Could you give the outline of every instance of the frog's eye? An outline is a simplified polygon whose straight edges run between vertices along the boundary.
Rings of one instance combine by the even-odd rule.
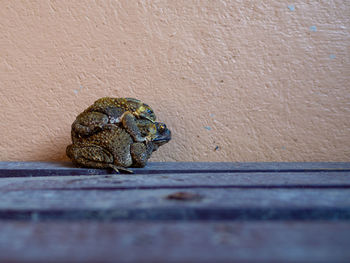
[[[153,113],[152,110],[148,109],[145,111],[149,114],[152,114]]]
[[[160,131],[161,129],[161,131],[166,129],[166,125],[164,124],[160,124],[159,129]]]

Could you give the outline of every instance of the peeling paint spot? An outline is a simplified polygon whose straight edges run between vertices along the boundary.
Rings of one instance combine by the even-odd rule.
[[[216,146],[214,150],[215,151],[217,151],[219,148],[219,146]]]
[[[336,57],[336,55],[334,54],[330,54],[329,57],[331,59],[335,59]]]
[[[211,129],[211,127],[209,126],[205,126],[204,128],[210,131]]]
[[[79,86],[79,89],[77,89],[73,90],[75,94],[78,94],[81,89],[82,91],[83,87],[84,86]]]
[[[211,117],[215,117],[215,114],[211,113],[210,116]]]
[[[203,196],[196,193],[186,192],[175,192],[177,193],[173,193],[166,196],[166,199],[172,200],[187,201],[198,201],[202,199],[203,197]]]
[[[310,26],[309,30],[310,28],[310,31],[314,32],[317,32],[317,27],[315,26]]]
[[[291,11],[295,11],[295,7],[292,3],[291,5],[288,5],[289,10]]]

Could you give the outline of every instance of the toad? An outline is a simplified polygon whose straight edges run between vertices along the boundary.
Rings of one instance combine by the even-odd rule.
[[[137,124],[136,123],[136,119],[144,119],[154,123],[156,117],[151,107],[137,99],[131,98],[117,98],[105,97],[99,99],[92,105],[80,114],[76,118],[72,125],[72,132],[75,132],[76,136],[81,137],[86,137],[98,132],[108,129],[114,129],[114,126],[121,124],[133,138],[137,142],[149,141],[152,139],[148,135],[142,136]]]
[[[153,151],[157,151],[158,147],[168,142],[171,138],[171,133],[164,123],[156,122],[144,119],[136,119],[135,122],[140,132],[140,136],[146,136],[150,139],[146,142],[140,142],[134,141],[132,136],[127,130],[122,127],[116,125],[87,137],[78,136],[76,132],[72,129],[72,138],[73,144],[69,145],[66,150],[67,155],[77,166],[96,168],[113,168],[117,173],[122,172],[132,173],[133,172],[126,167],[143,167],[145,166]]]

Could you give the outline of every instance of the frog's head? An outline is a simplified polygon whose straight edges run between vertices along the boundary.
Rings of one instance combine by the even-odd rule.
[[[154,122],[156,119],[156,117],[151,107],[148,105],[144,103],[143,103],[139,100],[132,98],[126,98],[126,99],[128,102],[130,108],[134,115],[137,117],[149,120],[149,121]]]
[[[171,133],[164,123],[158,122],[152,122],[148,120],[144,119],[141,119],[137,120],[137,125],[143,137],[147,137],[155,144],[161,145],[166,143],[167,142],[171,139]]]
[[[152,122],[154,122],[156,119],[156,117],[151,107],[146,104],[142,103],[136,110],[134,113],[138,117],[146,119]]]
[[[171,139],[171,132],[166,126],[164,123],[156,122],[155,121],[156,131],[156,132],[153,137],[152,142],[154,143],[155,147],[156,148],[170,141]]]

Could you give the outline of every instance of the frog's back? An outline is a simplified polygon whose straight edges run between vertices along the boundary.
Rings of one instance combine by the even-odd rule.
[[[136,99],[130,98],[120,98],[104,97],[95,101],[94,104],[89,107],[84,111],[87,112],[100,112],[105,114],[111,117],[117,118],[121,116],[124,112],[129,111],[134,112],[139,106],[142,102]]]
[[[124,112],[128,110],[125,103],[123,98],[117,98],[106,97],[96,100],[92,105],[87,108],[84,112],[98,112],[106,114],[108,116],[116,118],[120,117]]]
[[[114,158],[114,164],[122,166],[127,167],[131,166],[132,162],[132,158],[130,152],[130,148],[133,140],[129,133],[124,129],[116,126],[111,130],[104,130],[98,133],[91,136],[85,140],[85,143],[90,144],[97,145],[101,147],[111,153]]]

